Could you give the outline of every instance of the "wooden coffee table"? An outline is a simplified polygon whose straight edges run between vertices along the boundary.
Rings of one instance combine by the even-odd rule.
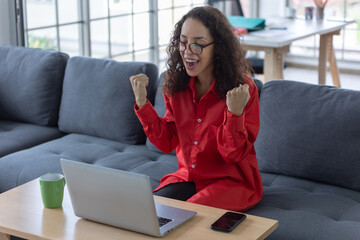
[[[39,178],[25,184],[0,194],[0,240],[8,240],[12,235],[27,239],[35,240],[52,239],[128,239],[157,239],[153,237],[109,226],[89,221],[79,218],[74,215],[71,203],[67,189],[65,189],[63,207],[56,209],[44,209],[41,199],[39,183]],[[161,239],[217,239],[264,239],[274,231],[278,225],[278,221],[250,215],[235,229],[230,233],[217,232],[210,229],[210,225],[226,211],[225,210],[181,201],[155,196],[155,202],[176,207],[197,211],[197,215],[182,225],[171,232]]]

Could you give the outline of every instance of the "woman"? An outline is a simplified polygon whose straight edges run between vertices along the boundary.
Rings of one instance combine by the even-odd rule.
[[[163,177],[159,187],[154,190],[154,194],[200,204],[237,211],[243,211],[252,207],[259,201],[262,195],[262,185],[253,144],[256,138],[259,127],[259,108],[257,88],[252,79],[246,75],[249,71],[244,54],[239,42],[232,32],[232,28],[224,15],[214,7],[195,7],[185,15],[175,26],[171,43],[168,48],[169,59],[167,63],[168,67],[163,85],[166,110],[164,118],[159,117],[151,104],[146,98],[146,87],[149,79],[143,74],[135,75],[130,78],[136,101],[135,111],[150,141],[162,151],[168,153],[176,149],[179,168],[176,172]]]

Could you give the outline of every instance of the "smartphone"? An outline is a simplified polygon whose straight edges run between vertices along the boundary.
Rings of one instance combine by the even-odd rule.
[[[223,215],[211,225],[211,229],[224,232],[230,232],[247,217],[246,216],[245,214],[231,212],[227,212]]]

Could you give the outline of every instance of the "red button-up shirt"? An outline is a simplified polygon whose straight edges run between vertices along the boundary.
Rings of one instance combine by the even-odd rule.
[[[241,211],[251,208],[262,198],[262,184],[253,143],[256,139],[259,128],[259,109],[258,94],[256,86],[252,79],[247,78],[247,84],[249,85],[250,99],[246,106],[242,115],[238,116],[229,112],[226,105],[226,98],[221,99],[215,89],[215,80],[206,94],[198,102],[195,87],[195,78],[191,78],[188,88],[171,96],[164,95],[165,99],[166,114],[163,118],[159,117],[153,107],[149,102],[139,110],[135,105],[135,111],[143,126],[144,131],[151,142],[165,153],[170,153],[176,148],[179,169],[174,173],[169,174],[163,177],[159,186],[155,191],[171,183],[189,181],[193,181],[196,186],[197,193],[186,201],[236,211]]]

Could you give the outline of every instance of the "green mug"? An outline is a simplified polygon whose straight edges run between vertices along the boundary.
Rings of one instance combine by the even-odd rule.
[[[40,181],[41,194],[44,207],[49,208],[58,208],[62,205],[64,188],[66,182],[64,177],[62,174],[54,173],[48,173],[46,174],[41,176],[39,181]]]

